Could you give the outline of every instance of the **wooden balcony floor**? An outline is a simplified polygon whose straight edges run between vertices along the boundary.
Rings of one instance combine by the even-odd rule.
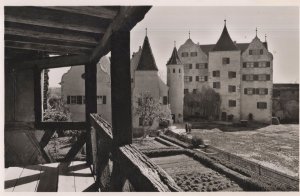
[[[8,192],[97,192],[97,189],[95,185],[95,181],[90,168],[84,161],[74,161],[69,163],[54,163],[46,164],[34,165],[23,167],[10,167],[5,170],[5,191]]]

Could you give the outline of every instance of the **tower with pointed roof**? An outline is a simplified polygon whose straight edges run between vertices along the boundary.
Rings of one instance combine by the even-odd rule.
[[[169,99],[170,107],[173,119],[174,122],[178,123],[182,123],[183,121],[183,103],[184,93],[183,95],[184,89],[184,67],[179,58],[176,46],[174,46],[171,56],[166,65],[167,65],[167,84],[169,88]]]
[[[132,85],[132,101],[133,108],[137,107],[137,100],[140,95],[146,93],[150,93],[153,99],[157,100],[165,107],[169,107],[168,100],[168,87],[161,79],[158,74],[158,69],[152,50],[147,33],[144,39],[143,45],[136,54],[134,53],[131,63]],[[139,116],[133,115],[133,125],[134,129],[133,132],[135,133],[136,129],[143,125],[140,123],[142,122]],[[158,123],[154,123],[153,126],[158,125]]]

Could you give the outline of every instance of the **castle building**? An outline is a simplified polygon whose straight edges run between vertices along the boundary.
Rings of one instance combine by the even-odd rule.
[[[228,32],[225,21],[224,27],[220,37],[216,44],[206,45],[195,44],[189,37],[184,44],[179,47],[178,52],[179,59],[184,67],[184,87],[183,94],[199,91],[205,86],[210,87],[220,94],[221,98],[221,104],[219,120],[231,120],[235,121],[244,120],[252,120],[269,123],[272,116],[272,98],[273,76],[273,56],[268,50],[267,42],[262,42],[256,35],[250,43],[237,43],[232,40]],[[175,107],[171,103],[171,108]],[[169,87],[173,85],[168,83]],[[168,73],[172,71],[168,69]],[[171,95],[169,100],[172,100]]]

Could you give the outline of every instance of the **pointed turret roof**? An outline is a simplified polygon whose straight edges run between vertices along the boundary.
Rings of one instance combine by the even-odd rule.
[[[214,47],[212,51],[231,51],[238,50],[237,46],[234,43],[230,37],[230,36],[227,29],[226,25],[226,21],[225,19],[225,24],[223,30],[223,31],[218,41]]]
[[[148,37],[146,34],[144,41],[142,49],[140,58],[138,64],[137,69],[135,70],[140,71],[158,71],[154,57],[152,51],[149,41]]]
[[[178,54],[177,49],[178,48],[174,47],[172,54],[170,58],[167,63],[167,65],[178,65],[182,64],[180,60]]]

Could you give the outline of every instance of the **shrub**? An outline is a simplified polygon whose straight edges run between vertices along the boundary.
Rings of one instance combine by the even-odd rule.
[[[204,140],[200,137],[196,135],[194,137],[193,135],[191,142],[193,147],[198,147],[200,145],[204,145]]]

